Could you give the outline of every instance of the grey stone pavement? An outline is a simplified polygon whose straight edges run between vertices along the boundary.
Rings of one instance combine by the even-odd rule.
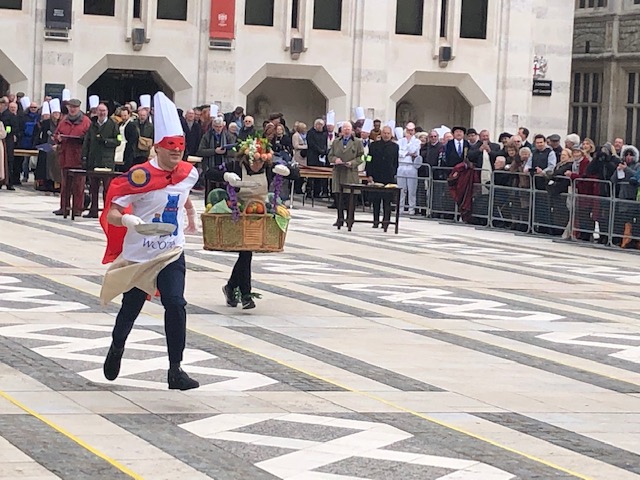
[[[236,255],[203,251],[199,236],[188,237],[187,259],[188,338],[184,369],[201,381],[202,388],[187,393],[166,390],[167,362],[160,304],[148,302],[129,340],[120,379],[110,383],[101,376],[118,301],[102,309],[97,298],[104,267],[100,262],[105,242],[97,220],[65,220],[51,215],[59,199],[22,188],[16,192],[0,191],[0,479],[214,479],[379,480],[640,479],[640,255],[440,222],[403,219],[399,236],[358,224],[351,233],[332,229],[333,213],[323,205],[294,209],[285,253],[254,257],[254,286],[263,296],[253,312],[225,307],[220,291]]]

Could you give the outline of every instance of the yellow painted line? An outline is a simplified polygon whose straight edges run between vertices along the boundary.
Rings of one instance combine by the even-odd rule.
[[[596,480],[593,478],[571,470],[505,445],[485,437],[463,429],[429,416],[404,407],[374,394],[356,389],[350,387],[341,383],[287,363],[274,357],[269,356],[226,340],[189,327],[189,330],[217,341],[242,351],[267,359],[287,368],[294,370],[309,376],[315,379],[320,380],[355,394],[374,400],[405,413],[407,413],[432,423],[491,445],[498,448],[525,458],[532,461],[583,480]]]
[[[32,416],[66,437],[99,458],[105,461],[113,467],[135,480],[144,480],[144,478],[131,470],[127,467],[116,460],[110,457],[91,446],[79,438],[58,425],[25,405],[10,395],[0,390],[0,397],[5,399],[28,414]]]
[[[432,423],[491,445],[502,450],[515,454],[534,462],[583,480],[596,480],[593,478],[579,473],[518,450],[485,437],[407,408],[371,393],[352,388],[348,386],[280,360],[226,340],[189,327],[188,330],[220,342],[237,349],[269,360],[288,368],[343,389],[347,391],[382,403],[399,411],[407,413]],[[94,293],[63,282],[56,278],[51,277],[22,266],[16,266],[16,268],[30,272],[55,282],[97,297]],[[602,374],[591,372],[595,374],[616,380],[620,379]],[[156,314],[147,314],[149,315],[163,321],[163,317]],[[114,299],[111,303],[116,303]]]

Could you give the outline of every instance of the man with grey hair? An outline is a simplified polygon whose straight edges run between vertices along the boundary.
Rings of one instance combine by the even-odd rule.
[[[338,213],[338,217],[334,226],[340,227],[344,224],[346,205],[340,204],[338,200],[338,194],[342,184],[353,184],[359,182],[358,169],[358,165],[363,162],[364,149],[361,140],[353,135],[353,128],[351,122],[343,122],[341,129],[341,136],[333,141],[330,150],[328,158],[330,164],[334,166],[332,174],[332,186],[335,197]]]
[[[572,150],[573,146],[577,145],[579,146],[581,142],[580,138],[577,134],[573,133],[568,135],[565,138],[565,148]]]
[[[238,140],[245,141],[249,137],[255,136],[254,116],[246,115],[243,120],[243,124],[242,127],[238,133]]]
[[[149,158],[151,147],[153,146],[154,128],[149,118],[149,108],[143,107],[138,108],[138,119],[133,122],[136,128],[137,137],[133,140],[134,154],[134,165],[145,163]]]
[[[225,123],[223,117],[214,117],[211,122],[212,128],[202,136],[199,147],[197,152],[197,156],[203,157],[203,173],[205,173],[211,168],[217,167],[231,159],[229,154],[235,145],[235,138],[224,129]]]

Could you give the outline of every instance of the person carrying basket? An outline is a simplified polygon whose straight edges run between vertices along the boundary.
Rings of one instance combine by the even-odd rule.
[[[203,233],[205,237],[205,248],[210,250],[237,251],[239,255],[227,284],[222,287],[226,302],[229,307],[236,307],[241,302],[243,309],[254,309],[255,305],[251,284],[251,263],[254,252],[272,252],[281,251],[289,215],[279,198],[283,179],[291,174],[289,168],[276,162],[277,158],[274,154],[267,138],[249,138],[238,146],[237,158],[207,172],[207,178],[214,181],[226,183],[226,191],[219,189],[214,190],[209,194],[207,212],[203,216]],[[239,231],[235,246],[229,239],[235,232]],[[278,245],[273,245],[268,242],[277,237],[281,240]],[[214,237],[218,240],[211,240],[207,237]]]

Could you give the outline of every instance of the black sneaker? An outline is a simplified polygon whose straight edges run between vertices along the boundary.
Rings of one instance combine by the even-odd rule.
[[[227,306],[232,307],[237,307],[238,303],[238,301],[234,290],[229,287],[228,285],[224,285],[222,288],[223,294],[224,294]]]
[[[187,373],[180,368],[177,369],[168,371],[168,387],[171,391],[171,389],[184,391],[200,387],[199,382],[189,377]]]
[[[255,303],[251,295],[244,295],[242,298],[242,308],[243,310],[252,309],[256,307]]]
[[[120,370],[122,357],[124,352],[124,348],[120,349],[116,349],[113,345],[111,345],[108,352],[103,368],[104,375],[106,379],[110,381],[114,381],[118,377]]]

